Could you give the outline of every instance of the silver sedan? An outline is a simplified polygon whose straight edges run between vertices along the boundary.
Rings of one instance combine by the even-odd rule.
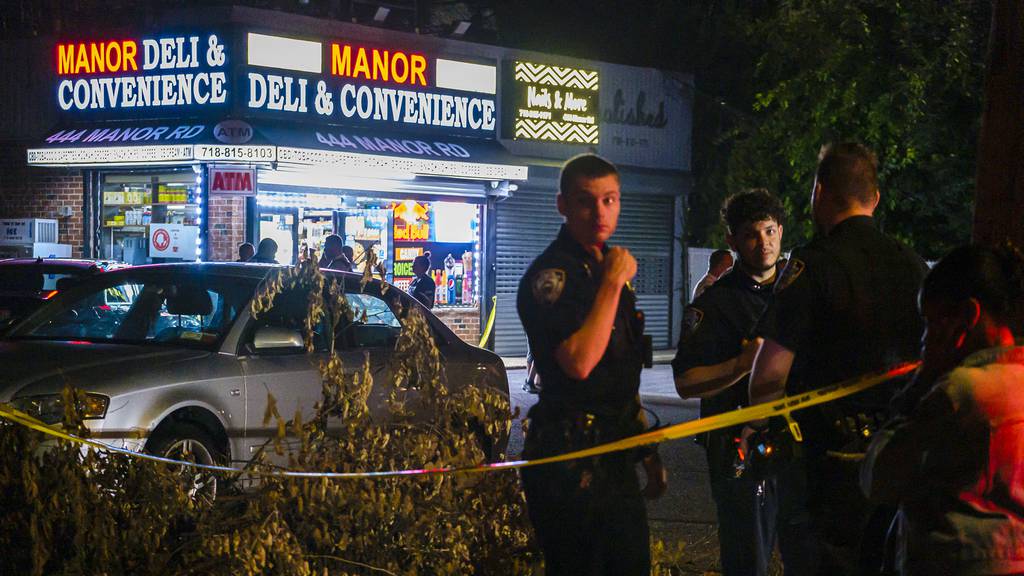
[[[276,399],[279,413],[288,419],[298,411],[308,418],[322,393],[318,363],[328,352],[327,340],[317,335],[314,354],[306,353],[300,332],[309,295],[299,289],[279,293],[270,312],[253,319],[249,302],[274,266],[227,263],[146,265],[105,273],[63,292],[10,330],[0,344],[0,399],[48,422],[59,422],[64,412],[60,393],[68,383],[88,393],[83,410],[91,436],[107,443],[161,455],[191,454],[198,462],[221,463],[248,461],[277,430],[262,423],[270,394]],[[358,317],[335,334],[334,346],[348,372],[362,370],[367,357],[376,382],[389,377],[390,359],[404,320],[400,310],[418,306],[428,321],[444,362],[450,387],[469,383],[491,388],[508,399],[507,375],[498,355],[465,343],[426,309],[399,290],[387,290],[385,299],[376,280],[362,288],[357,274],[324,271],[345,284],[346,297]],[[371,392],[370,412],[385,410],[382,396]],[[505,449],[503,445],[481,446],[492,459]]]

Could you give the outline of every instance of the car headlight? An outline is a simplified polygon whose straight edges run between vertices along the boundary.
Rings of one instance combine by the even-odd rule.
[[[61,422],[64,417],[64,398],[59,394],[42,395],[22,397],[13,399],[11,403],[16,409],[49,424],[55,424]],[[104,419],[109,403],[109,398],[103,395],[91,393],[86,393],[78,409],[83,419]]]

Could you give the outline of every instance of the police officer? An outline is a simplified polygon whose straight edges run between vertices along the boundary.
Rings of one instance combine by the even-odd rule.
[[[617,170],[609,161],[587,153],[568,160],[561,171],[557,207],[566,220],[555,240],[530,266],[519,284],[517,305],[543,386],[538,403],[530,410],[523,456],[532,460],[633,436],[644,428],[638,393],[644,357],[643,320],[628,282],[636,273],[637,263],[625,248],[606,245],[616,228],[620,207],[620,186]],[[650,571],[649,537],[643,496],[656,497],[665,490],[667,478],[656,452],[621,451],[597,457],[522,469],[522,477],[529,515],[545,558],[547,575],[643,575]],[[648,479],[644,491],[640,488],[635,469],[636,458],[642,458]]]
[[[751,190],[730,196],[723,204],[722,215],[728,245],[738,254],[738,262],[684,310],[684,328],[673,364],[676,387],[680,397],[701,397],[700,415],[706,418],[748,405],[747,379],[760,341],[751,337],[758,320],[768,303],[777,275],[783,229],[784,208],[778,199],[765,190]],[[753,470],[738,478],[737,443],[742,426],[710,432],[698,439],[706,449],[713,498],[716,504],[719,528],[720,558],[723,575],[766,575],[775,539],[774,478],[753,475]],[[790,533],[783,529],[780,545],[785,565],[792,566]]]
[[[826,146],[820,154],[811,200],[812,215],[818,233],[812,242],[794,252],[774,291],[774,297],[759,323],[757,334],[764,338],[749,380],[752,405],[828,385],[916,357],[923,326],[916,312],[916,294],[927,268],[923,260],[907,247],[879,231],[872,216],[881,198],[877,182],[877,159],[869,149],[853,142]],[[875,422],[882,421],[897,384],[892,382],[820,408],[795,412],[804,440],[801,445],[803,474],[779,485],[780,502],[791,500],[807,507],[814,530],[819,574],[861,574],[877,572],[887,519],[881,513],[874,515],[858,489],[856,461]],[[766,423],[757,422],[743,431],[745,435]]]

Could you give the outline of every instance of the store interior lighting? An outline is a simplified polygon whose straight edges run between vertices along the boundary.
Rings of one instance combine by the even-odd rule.
[[[346,205],[344,197],[338,195],[305,193],[307,194],[295,194],[267,192],[257,196],[257,201],[259,206],[279,208],[296,208],[300,207],[308,209],[339,210],[344,209]]]
[[[390,12],[389,8],[381,6],[377,8],[373,20],[378,23],[382,23],[385,22]]]
[[[401,190],[401,182],[415,180],[415,174],[389,171],[346,169],[323,167],[307,167],[295,168],[283,167],[276,170],[261,171],[260,176],[261,184],[270,184],[324,188],[365,190],[385,192],[395,192]]]

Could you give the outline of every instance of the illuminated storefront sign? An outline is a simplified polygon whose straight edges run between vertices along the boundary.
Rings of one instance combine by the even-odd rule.
[[[245,108],[280,118],[309,117],[315,120],[371,125],[387,125],[427,130],[491,136],[496,129],[495,66],[445,60],[399,49],[359,46],[341,42],[322,43],[251,33],[247,35],[249,67],[245,75]],[[273,54],[292,50],[298,56],[285,60]]]
[[[405,241],[414,242],[431,240],[430,211],[428,205],[412,201],[407,201],[394,206],[394,240],[399,241]]]
[[[210,167],[209,174],[210,186],[209,190],[211,194],[229,194],[250,196],[255,194],[256,170],[252,169]]]
[[[506,83],[506,125],[511,127],[511,137],[515,139],[542,140],[568,143],[597,144],[599,140],[599,111],[598,103],[599,73],[595,71],[517,61],[509,64],[510,77]]]
[[[102,110],[143,110],[168,107],[200,107],[227,104],[229,95],[226,67],[225,41],[216,34],[205,34],[111,41],[59,43],[56,48],[57,88],[57,101],[62,111],[71,112]]]

